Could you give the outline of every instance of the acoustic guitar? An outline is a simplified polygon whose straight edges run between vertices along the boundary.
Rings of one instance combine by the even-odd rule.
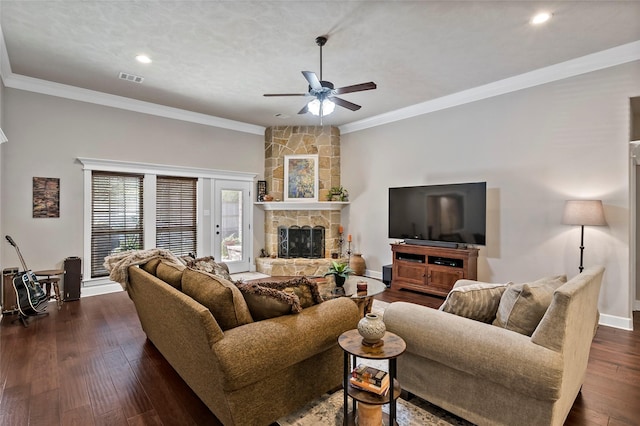
[[[5,235],[7,240],[16,250],[22,266],[23,272],[17,272],[12,281],[16,297],[19,312],[21,316],[33,316],[44,313],[48,304],[48,296],[46,295],[33,272],[27,268],[25,261],[15,241],[9,235]]]

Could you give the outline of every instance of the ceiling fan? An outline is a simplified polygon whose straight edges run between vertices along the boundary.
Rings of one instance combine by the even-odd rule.
[[[328,36],[320,36],[315,39],[316,43],[320,48],[320,79],[314,72],[308,71],[302,71],[303,75],[309,84],[307,93],[271,94],[263,94],[268,97],[279,96],[302,96],[314,98],[301,109],[297,114],[303,114],[310,112],[314,115],[321,117],[333,113],[336,104],[353,111],[359,110],[361,106],[338,97],[336,95],[362,91],[376,89],[377,85],[373,82],[364,83],[338,88],[334,88],[334,84],[328,81],[322,80],[322,48],[328,40]]]

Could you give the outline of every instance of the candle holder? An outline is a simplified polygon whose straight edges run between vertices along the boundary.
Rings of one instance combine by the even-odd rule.
[[[351,241],[348,241],[347,255],[348,262],[349,260],[350,262],[350,257],[352,252],[351,249]]]
[[[342,256],[342,250],[344,241],[343,237],[343,233],[339,233],[338,244],[338,257],[341,258]]]

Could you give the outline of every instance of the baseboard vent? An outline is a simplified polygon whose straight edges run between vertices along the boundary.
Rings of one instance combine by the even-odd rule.
[[[121,79],[132,82],[137,83],[141,83],[144,81],[144,77],[138,76],[123,72],[120,72],[119,77]]]

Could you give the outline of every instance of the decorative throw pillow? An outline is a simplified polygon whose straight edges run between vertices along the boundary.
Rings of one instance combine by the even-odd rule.
[[[502,284],[468,281],[470,284],[454,287],[449,293],[445,301],[439,310],[461,316],[485,323],[491,323],[495,318],[501,298],[508,284],[513,283]]]
[[[240,291],[234,284],[215,275],[204,272],[186,268],[183,274],[182,281],[182,289],[184,293],[209,309],[220,327],[224,331],[242,325],[253,322],[252,318],[245,301]]]
[[[550,304],[552,300],[554,291],[568,281],[565,275],[560,276],[548,277],[529,283],[513,284],[508,286],[501,298],[500,302],[493,325],[511,330],[529,336],[534,332]]]
[[[173,287],[181,291],[182,283],[182,274],[186,267],[184,265],[171,262],[163,259],[158,264],[156,270],[156,276],[160,279],[166,282]]]
[[[206,272],[215,275],[219,276],[223,278],[228,281],[232,281],[228,268],[225,264],[221,264],[214,261],[214,257],[209,256],[200,258],[187,260],[186,266],[193,269]]]
[[[155,258],[141,265],[140,264],[140,268],[153,275],[156,276],[156,273],[157,267],[161,260],[161,258]]]
[[[323,300],[319,293],[317,284],[309,280],[305,277],[299,277],[287,281],[273,282],[245,283],[236,283],[243,295],[253,318],[256,321],[294,313],[300,313],[302,309],[322,302]]]

